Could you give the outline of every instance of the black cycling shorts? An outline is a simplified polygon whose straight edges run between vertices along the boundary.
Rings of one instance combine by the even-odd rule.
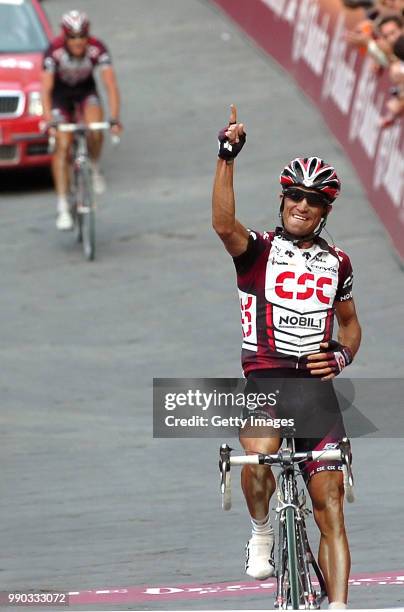
[[[82,118],[84,108],[88,105],[101,106],[101,100],[96,87],[80,87],[82,88],[61,89],[55,88],[52,98],[52,114],[55,121],[72,122]]]
[[[341,412],[332,381],[322,381],[312,376],[309,372],[286,369],[273,369],[269,370],[256,370],[249,373],[244,392],[246,398],[242,416],[255,424],[266,424],[273,427],[273,435],[282,438],[288,436],[294,437],[296,451],[323,450],[336,448],[341,439],[346,435]],[[316,472],[342,470],[342,463],[338,461],[313,461],[301,464],[301,471],[307,483]],[[268,435],[268,430],[265,426],[262,435]],[[257,432],[256,426],[253,433]]]

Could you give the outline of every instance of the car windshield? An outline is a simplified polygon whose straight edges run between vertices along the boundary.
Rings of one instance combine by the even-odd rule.
[[[47,38],[44,31],[41,23],[31,3],[24,0],[0,0],[0,53],[18,53],[44,51],[48,44]]]

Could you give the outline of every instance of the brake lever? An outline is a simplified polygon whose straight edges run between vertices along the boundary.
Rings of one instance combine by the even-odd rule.
[[[344,480],[344,485],[347,501],[351,504],[354,500],[354,478],[352,468],[352,457],[351,446],[350,442],[348,438],[343,438],[340,443],[339,447],[341,451],[341,459],[343,464]]]
[[[220,489],[222,501],[222,506],[223,510],[230,510],[231,506],[231,485],[230,466],[231,468],[230,459],[230,454],[233,449],[226,444],[222,444],[220,448],[219,470],[221,474]]]

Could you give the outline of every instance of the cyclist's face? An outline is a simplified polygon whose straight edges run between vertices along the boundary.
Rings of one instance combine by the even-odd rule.
[[[79,57],[85,54],[88,42],[88,36],[76,36],[74,37],[66,37],[66,44],[69,52],[74,56]]]
[[[298,236],[303,236],[311,234],[317,227],[320,223],[324,213],[331,211],[331,206],[320,204],[309,204],[306,198],[298,202],[286,196],[284,197],[283,220],[285,228],[290,234]],[[303,189],[299,188],[299,191],[305,192],[309,192],[312,190]]]

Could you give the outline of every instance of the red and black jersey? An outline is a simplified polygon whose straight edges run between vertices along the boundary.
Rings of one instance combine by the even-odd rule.
[[[104,43],[93,37],[89,37],[85,54],[81,57],[72,56],[68,51],[63,37],[58,37],[51,43],[44,56],[43,65],[44,70],[55,74],[54,94],[60,97],[64,94],[69,95],[75,93],[78,97],[96,89],[94,74],[95,69],[99,66],[108,66],[112,63],[110,54]]]
[[[272,232],[259,233],[251,230],[247,250],[241,256],[233,258],[236,269],[240,303],[243,339],[242,346],[242,366],[246,376],[250,371],[272,368],[306,369],[307,355],[318,352],[320,343],[332,339],[335,306],[335,302],[352,299],[352,285],[353,279],[351,263],[347,255],[335,246],[331,246],[323,239],[317,238],[310,249],[301,249],[282,236],[282,229]]]

